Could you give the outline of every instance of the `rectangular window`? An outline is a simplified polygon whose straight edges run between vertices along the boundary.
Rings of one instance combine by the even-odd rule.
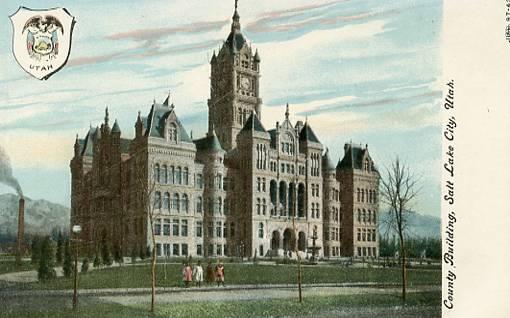
[[[201,189],[203,188],[203,178],[202,174],[197,174],[197,186],[200,190]]]
[[[156,254],[157,256],[161,256],[161,244],[157,243],[156,246]]]
[[[164,255],[168,257],[169,256],[171,255],[170,244],[164,244]]]
[[[358,254],[356,255],[361,256],[362,256],[361,247],[359,247],[357,248]]]
[[[163,235],[168,236],[170,236],[170,221],[169,219],[165,219],[164,221],[163,230]]]
[[[223,251],[225,256],[226,256],[228,255],[228,251],[226,243],[223,247],[225,249]]]
[[[259,248],[259,256],[262,256],[260,257],[264,256],[264,249],[263,245],[260,245]]]
[[[184,256],[188,256],[188,244],[182,244],[181,247],[181,255]]]
[[[196,247],[196,251],[197,255],[202,255],[202,245],[200,244],[199,243]]]
[[[213,256],[214,251],[214,247],[213,244],[209,244],[208,247],[208,256]]]
[[[175,256],[179,256],[179,244],[173,244],[173,254],[171,255]]]
[[[221,222],[217,222],[216,225],[216,237],[220,238],[222,237],[221,233],[222,227],[222,222],[220,221]]]
[[[203,227],[203,222],[201,221],[197,221],[196,224],[196,236],[198,237],[202,237]]]
[[[155,223],[154,229],[155,235],[159,236],[160,234],[161,236],[161,220],[159,219],[157,219]]]
[[[214,231],[213,222],[208,222],[208,237],[213,237],[214,235]]]
[[[172,234],[174,236],[179,236],[179,221],[178,219],[174,219],[173,221]]]
[[[188,221],[186,220],[182,220],[181,223],[182,223],[181,226],[181,236],[185,237],[188,236]]]
[[[222,254],[222,246],[221,244],[217,244],[216,249],[216,254],[217,256],[221,256]]]

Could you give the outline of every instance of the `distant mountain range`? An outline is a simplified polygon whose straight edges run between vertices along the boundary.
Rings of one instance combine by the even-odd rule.
[[[25,197],[25,234],[38,234],[49,235],[53,229],[58,228],[63,229],[69,229],[70,215],[70,208],[44,200],[35,200]],[[18,212],[19,196],[12,194],[0,194],[0,238],[7,239],[7,238],[16,237],[18,224]]]
[[[417,213],[412,213],[408,215],[408,223],[407,232],[409,237],[416,238],[421,238],[425,237],[434,238],[440,238],[441,234],[441,218],[428,215],[424,215]],[[380,232],[383,236],[387,229],[387,225],[389,218],[388,213],[380,213],[379,226]]]
[[[62,205],[53,203],[45,200],[35,200],[25,197],[25,234],[50,234],[53,229],[57,228],[64,229],[68,229],[70,220],[70,209]],[[15,238],[17,233],[18,211],[18,206],[19,196],[12,194],[2,194],[0,197],[0,239],[10,237]],[[440,238],[440,227],[441,223],[440,218],[416,213],[409,214],[408,229],[408,233],[410,237],[425,237]],[[387,227],[388,213],[381,213],[379,220],[379,227],[381,234],[385,233]]]

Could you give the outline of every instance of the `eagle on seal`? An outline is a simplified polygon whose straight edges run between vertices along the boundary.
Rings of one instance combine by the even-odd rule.
[[[64,33],[63,27],[60,21],[56,17],[49,15],[43,16],[38,15],[30,18],[25,24],[22,33],[28,30],[27,37],[27,50],[30,56],[35,57],[39,57],[42,55],[49,55],[47,54],[57,55],[59,46],[57,30],[59,30]]]

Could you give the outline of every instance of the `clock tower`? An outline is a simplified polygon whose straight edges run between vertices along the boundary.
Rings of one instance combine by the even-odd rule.
[[[208,122],[209,134],[214,130],[223,148],[227,151],[236,148],[236,136],[242,128],[252,112],[256,112],[257,116],[261,119],[261,105],[262,101],[259,96],[260,58],[257,51],[253,52],[251,46],[241,32],[240,19],[237,9],[237,2],[236,0],[234,14],[232,18],[231,32],[218,53],[214,52],[211,60],[210,97],[208,101],[209,115]]]

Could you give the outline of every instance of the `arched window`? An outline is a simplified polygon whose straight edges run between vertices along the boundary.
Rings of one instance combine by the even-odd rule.
[[[367,171],[367,173],[370,169],[370,163],[368,157],[365,161],[365,171]]]
[[[320,206],[318,202],[316,205],[316,218],[320,218]]]
[[[266,200],[264,197],[262,200],[262,214],[265,215],[266,215],[267,206],[266,204]]]
[[[365,224],[366,221],[366,211],[367,210],[363,209],[362,219]]]
[[[159,209],[161,209],[161,192],[157,191],[155,193],[155,197],[154,208]]]
[[[159,164],[155,164],[154,167],[154,177],[157,183],[160,183],[160,166]]]
[[[261,213],[261,202],[260,198],[255,199],[257,200],[256,207],[257,215],[260,215]]]
[[[359,223],[360,221],[361,223],[361,212],[359,208],[357,212],[358,212],[357,218]]]
[[[168,127],[168,141],[177,142],[177,137],[178,139],[177,132],[177,125],[176,127],[175,123],[170,123]]]
[[[190,184],[189,183],[189,171],[187,167],[185,168],[184,169],[183,178],[185,186],[186,185]]]
[[[360,196],[361,194],[360,195],[360,190],[361,189],[357,188],[357,202],[360,202],[361,198],[360,200]]]
[[[175,179],[176,181],[175,174],[175,170],[174,166],[171,166],[170,169],[170,178],[171,180],[169,181],[173,184],[175,184]]]
[[[163,177],[163,181],[166,185],[168,182],[168,170],[166,165],[163,165],[162,170]]]
[[[221,197],[219,197],[217,198],[218,212],[217,210],[218,214],[220,214],[222,213],[222,203],[223,201]]]
[[[176,173],[176,183],[178,184],[182,184],[182,171],[181,167],[178,167]]]
[[[196,213],[202,213],[203,205],[203,200],[201,196],[200,195],[197,199],[196,206]]]
[[[371,223],[372,219],[372,214],[371,210],[368,210],[368,214],[367,221],[369,223]]]
[[[164,197],[163,204],[163,208],[166,210],[170,210],[170,196],[168,192],[165,192]]]
[[[264,225],[261,221],[259,224],[258,235],[259,238],[264,238]]]
[[[177,193],[173,193],[171,203],[171,210],[179,211],[179,194]]]
[[[186,212],[186,213],[188,212],[189,202],[188,196],[187,194],[183,194],[182,201],[182,211]]]

